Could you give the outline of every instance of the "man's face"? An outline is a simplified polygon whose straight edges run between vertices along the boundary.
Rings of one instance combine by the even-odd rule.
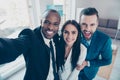
[[[86,39],[86,40],[90,40],[94,32],[95,32],[98,25],[98,20],[96,15],[89,15],[91,16],[86,15],[82,15],[80,19],[81,30],[83,35]]]
[[[56,13],[50,12],[52,13],[49,13],[47,17],[45,19],[43,23],[42,30],[43,34],[45,38],[49,39],[53,38],[54,35],[58,32],[60,21],[60,16]]]

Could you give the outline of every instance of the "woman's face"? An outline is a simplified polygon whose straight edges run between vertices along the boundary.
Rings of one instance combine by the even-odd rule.
[[[66,45],[71,46],[73,45],[76,40],[78,35],[78,31],[76,27],[74,25],[70,24],[66,25],[66,26],[63,31],[63,36],[64,40],[66,43]]]

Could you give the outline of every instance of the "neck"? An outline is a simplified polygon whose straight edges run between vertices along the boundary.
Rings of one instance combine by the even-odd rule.
[[[69,56],[70,51],[72,48],[72,46],[70,46],[66,45],[65,48],[65,57],[64,55],[65,59]]]

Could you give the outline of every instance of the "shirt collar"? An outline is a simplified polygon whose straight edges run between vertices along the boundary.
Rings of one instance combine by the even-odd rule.
[[[81,34],[81,38],[84,40],[90,45],[92,37],[90,40],[86,40],[83,35],[84,34]]]
[[[42,28],[41,31],[41,33],[44,41],[46,45],[50,47],[49,42],[52,41],[53,43],[53,39],[49,39],[45,38],[42,32]]]

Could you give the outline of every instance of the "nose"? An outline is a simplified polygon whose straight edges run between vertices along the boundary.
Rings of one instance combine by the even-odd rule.
[[[69,40],[70,39],[72,38],[72,34],[70,32],[68,35]]]
[[[90,26],[88,24],[86,27],[87,30],[90,30]]]
[[[49,24],[48,27],[51,31],[54,27],[53,24]]]

